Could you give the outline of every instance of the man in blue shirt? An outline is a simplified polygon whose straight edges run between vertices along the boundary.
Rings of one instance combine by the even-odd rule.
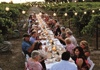
[[[23,35],[24,39],[22,43],[22,50],[26,56],[27,53],[30,57],[31,55],[31,53],[34,48],[35,47],[31,45],[33,44],[29,41],[30,39],[30,35],[26,34]]]
[[[68,52],[64,52],[62,55],[62,60],[60,62],[53,65],[50,70],[78,70],[76,64],[72,62],[69,61],[70,55],[71,54],[67,51]]]

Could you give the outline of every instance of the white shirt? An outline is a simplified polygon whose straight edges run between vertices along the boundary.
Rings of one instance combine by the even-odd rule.
[[[50,70],[77,70],[77,67],[75,63],[63,60],[60,61],[60,62],[53,65]]]

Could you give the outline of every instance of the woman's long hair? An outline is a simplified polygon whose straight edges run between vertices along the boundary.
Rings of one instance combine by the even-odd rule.
[[[34,50],[38,50],[42,48],[39,47],[43,44],[42,43],[37,41],[37,42],[34,43]]]
[[[75,50],[78,49],[79,51],[79,56],[74,55],[77,57],[75,58],[81,58],[83,61],[82,67],[84,67],[88,70],[87,64],[86,63],[86,59],[87,61],[85,54],[84,56],[84,52],[83,49],[79,46],[74,49],[74,53],[75,55]]]
[[[78,49],[79,51],[79,57],[78,55],[79,58],[85,56],[84,53],[83,49],[79,46],[74,49],[74,53],[75,55],[75,50]]]

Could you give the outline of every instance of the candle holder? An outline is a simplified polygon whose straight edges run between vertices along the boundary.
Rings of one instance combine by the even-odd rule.
[[[56,51],[57,50],[56,46],[53,46],[52,49],[52,51]]]
[[[51,44],[52,46],[53,44],[53,40],[49,40],[49,41]]]

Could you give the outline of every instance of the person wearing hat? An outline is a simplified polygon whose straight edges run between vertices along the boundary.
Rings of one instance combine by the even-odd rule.
[[[22,50],[26,56],[27,53],[29,56],[31,56],[31,53],[34,48],[33,44],[29,41],[30,39],[30,35],[26,34],[23,35],[24,38],[22,44]]]

